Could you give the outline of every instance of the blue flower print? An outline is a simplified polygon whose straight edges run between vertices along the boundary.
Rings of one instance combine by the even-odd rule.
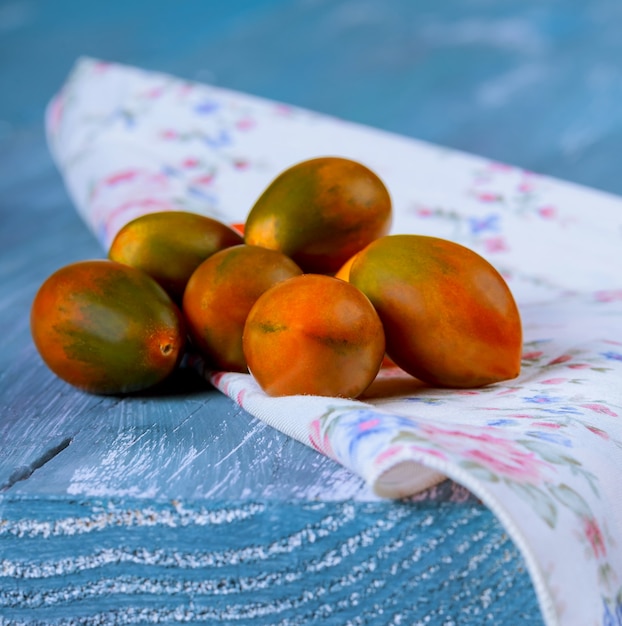
[[[602,622],[603,626],[622,626],[622,600],[618,600],[615,607],[611,607],[606,601],[603,601],[604,607],[603,618]]]
[[[333,426],[343,432],[337,437],[330,437],[335,441],[349,442],[349,458],[355,458],[361,447],[372,445],[373,450],[366,450],[366,455],[374,455],[381,449],[386,442],[384,438],[378,435],[386,434],[389,438],[401,430],[412,430],[417,428],[417,423],[412,419],[396,415],[384,414],[380,415],[368,409],[350,411],[337,417],[335,422],[328,427]]]
[[[538,395],[523,397],[523,399],[527,402],[538,404],[549,404],[554,402],[559,401],[559,398],[552,397],[545,394],[536,394]]]
[[[572,447],[572,441],[568,438],[558,432],[540,431],[527,431],[525,434],[533,438],[549,442],[567,447]]]
[[[471,233],[475,235],[486,231],[499,232],[499,214],[490,214],[482,218],[474,217],[467,218],[471,231]]]
[[[204,100],[196,105],[194,108],[195,112],[202,114],[210,114],[214,112],[220,108],[220,104],[218,102],[210,100]]]
[[[206,135],[204,138],[205,143],[211,148],[219,148],[230,144],[232,140],[230,135],[227,131],[223,129],[217,134],[213,136]]]
[[[486,423],[490,426],[511,426],[516,424],[518,420],[506,418],[498,418],[500,419],[490,420]]]

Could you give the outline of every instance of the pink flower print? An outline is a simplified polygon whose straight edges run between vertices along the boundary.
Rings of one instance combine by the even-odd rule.
[[[467,462],[473,462],[486,468],[494,474],[519,482],[534,484],[540,482],[543,470],[549,466],[532,452],[524,449],[514,441],[494,435],[488,432],[470,432],[463,430],[445,430],[429,424],[421,424],[420,428],[427,435],[433,443],[443,450],[451,453]]]
[[[248,168],[250,164],[249,163],[249,162],[243,159],[235,159],[233,163],[234,167],[239,170],[244,170]]]
[[[327,434],[322,435],[321,430],[321,423],[320,419],[314,419],[309,426],[310,431],[309,434],[309,439],[311,446],[320,452],[332,458],[336,458],[329,438]]]
[[[419,217],[429,217],[433,215],[434,211],[428,207],[422,206],[415,208],[415,214]]]
[[[552,378],[540,381],[541,384],[550,384],[554,385],[563,383],[568,379],[566,378]]]
[[[121,171],[107,177],[103,181],[105,185],[110,186],[116,185],[116,184],[133,180],[138,176],[139,172],[138,170],[128,170],[124,171]]]
[[[543,355],[543,351],[532,351],[524,353],[523,352],[522,358],[525,360],[536,360],[542,356]]]
[[[534,483],[539,482],[540,476],[539,465],[546,465],[532,453],[522,453],[516,449],[509,449],[505,451],[501,450],[495,445],[492,449],[482,448],[475,448],[469,451],[466,457],[470,460],[474,461],[490,470],[494,473],[511,479],[517,482],[523,482]]]
[[[583,521],[583,529],[584,535],[587,539],[591,548],[595,558],[605,558],[607,552],[602,532],[595,518],[586,517]]]
[[[183,82],[179,87],[179,92],[182,97],[183,97],[189,94],[193,91],[194,91],[195,85],[194,83],[188,82]]]
[[[379,425],[380,421],[378,418],[374,418],[367,420],[358,424],[358,430],[362,432],[372,429],[373,429]]]
[[[599,290],[594,293],[595,301],[602,302],[607,302],[622,301],[622,290]]]
[[[164,91],[163,86],[159,86],[157,87],[152,88],[145,93],[145,97],[153,99],[160,97]]]
[[[572,369],[585,369],[590,367],[590,365],[585,363],[571,363],[566,366]]]
[[[95,72],[96,73],[102,73],[109,69],[110,68],[112,64],[110,62],[104,61],[98,61],[92,65]]]
[[[534,185],[531,182],[527,181],[522,181],[518,186],[518,191],[523,193],[527,193],[532,191],[534,189]]]
[[[609,434],[605,431],[594,426],[585,424],[585,426],[589,431],[605,440],[609,440]]]
[[[124,214],[133,213],[133,217],[137,217],[141,215],[170,209],[170,204],[166,199],[152,198],[143,198],[131,199],[116,206],[108,212],[107,217],[109,227],[113,224]]]
[[[608,415],[612,417],[618,417],[618,414],[613,411],[605,405],[596,403],[590,403],[586,404],[582,404],[581,407],[589,409],[597,413]]]
[[[172,129],[166,129],[161,132],[161,137],[168,140],[176,139],[178,137],[178,133],[176,130]]]
[[[277,114],[284,115],[291,115],[293,112],[293,107],[289,105],[281,103],[277,103],[274,108],[274,109]]]
[[[538,208],[537,213],[542,217],[546,219],[554,219],[557,215],[557,210],[554,206],[545,206]]]
[[[245,131],[252,129],[256,124],[255,120],[254,120],[250,118],[243,118],[236,123],[236,127],[240,130]]]
[[[486,252],[490,253],[503,252],[509,250],[505,240],[502,236],[497,236],[495,237],[487,238],[482,241],[483,245]]]
[[[403,446],[399,445],[393,445],[384,450],[377,455],[374,459],[374,464],[378,465],[382,464],[384,461],[393,457],[403,450]]]
[[[431,456],[441,460],[446,461],[447,457],[442,451],[429,447],[431,448],[415,445],[409,445],[408,448],[411,451],[417,453],[421,453],[427,456]]]
[[[504,163],[495,161],[491,161],[490,163],[489,161],[489,168],[493,170],[510,172],[514,170],[515,168],[514,166]]]
[[[93,186],[91,197],[92,218],[97,227],[97,231],[106,246],[111,245],[109,239],[119,228],[130,220],[146,213],[171,209],[170,192],[168,179],[159,172],[151,172],[132,169],[112,173]]]
[[[489,203],[499,202],[503,201],[503,196],[497,193],[491,192],[477,192],[475,195],[478,200],[482,202]]]
[[[182,167],[190,169],[198,166],[200,162],[197,158],[193,157],[187,157],[182,163]]]
[[[205,185],[209,185],[213,182],[214,178],[214,174],[210,173],[211,174],[206,174],[193,179],[192,183],[194,184]]]
[[[572,355],[566,354],[564,354],[550,361],[547,365],[555,365],[565,363],[573,359]]]

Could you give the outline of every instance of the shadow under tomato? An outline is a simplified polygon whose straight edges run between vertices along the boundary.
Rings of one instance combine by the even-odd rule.
[[[162,397],[185,396],[196,394],[201,394],[210,391],[218,393],[211,383],[202,376],[195,368],[182,366],[178,368],[173,372],[164,380],[151,388],[133,393],[127,394],[123,397],[130,398],[149,398]]]
[[[390,365],[382,367],[375,380],[359,398],[361,400],[370,400],[405,395],[411,395],[425,389],[429,389],[429,385],[410,375],[396,365]]]

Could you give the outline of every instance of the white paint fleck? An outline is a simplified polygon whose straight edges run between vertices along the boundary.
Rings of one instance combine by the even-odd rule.
[[[217,467],[233,455],[244,445],[251,439],[257,435],[266,428],[265,424],[261,422],[257,422],[255,426],[249,430],[249,431],[236,446],[231,449],[228,453],[217,461],[214,465],[214,467]]]
[[[524,54],[540,54],[547,48],[547,41],[538,31],[533,23],[527,19],[515,18],[491,19],[469,18],[451,23],[447,22],[434,22],[424,26],[422,35],[430,42],[436,45],[484,45],[506,50],[514,51]]]
[[[476,92],[476,98],[481,105],[489,107],[499,107],[505,105],[524,91],[536,88],[537,86],[545,81],[548,74],[544,67],[534,64],[527,64],[515,68],[483,83]]]

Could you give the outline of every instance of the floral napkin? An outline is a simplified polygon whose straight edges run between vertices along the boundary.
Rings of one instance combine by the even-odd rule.
[[[377,172],[392,194],[395,214],[393,231],[437,235],[468,245],[490,261],[506,277],[518,303],[524,326],[523,369],[518,379],[475,390],[440,390],[425,386],[396,368],[386,368],[360,401],[318,397],[267,398],[248,374],[206,372],[215,386],[256,417],[325,454],[365,478],[381,497],[396,498],[412,495],[448,477],[468,488],[492,509],[522,552],[530,572],[546,625],[622,625],[622,199],[503,164],[278,103],[141,69],[86,58],[80,59],[46,113],[50,148],[78,211],[106,249],[120,227],[139,214],[172,208],[206,214],[230,223],[243,222],[255,199],[278,173],[298,161],[316,156],[334,155],[356,159]]]

